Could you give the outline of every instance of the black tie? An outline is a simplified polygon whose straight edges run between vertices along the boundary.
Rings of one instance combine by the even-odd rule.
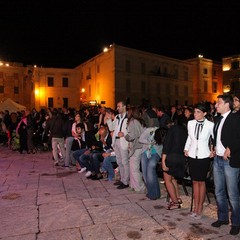
[[[223,118],[223,116],[220,116],[217,122],[214,127],[214,138],[217,139],[217,134],[220,123]]]
[[[199,136],[202,130],[204,121],[197,121],[195,128],[195,134],[197,141],[199,138]]]

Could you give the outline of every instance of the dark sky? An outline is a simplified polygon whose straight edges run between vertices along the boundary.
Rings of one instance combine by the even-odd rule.
[[[35,0],[3,0],[0,4],[0,59],[28,64],[35,64],[47,67],[60,67],[73,68],[90,58],[100,53],[104,46],[114,43],[124,46],[180,59],[195,58],[200,52],[205,57],[221,62],[222,57],[240,53],[239,46],[240,41],[239,20],[240,1],[221,3],[215,0],[203,0],[199,1],[191,0],[155,0],[102,0],[64,0],[58,1],[51,0],[47,1]]]

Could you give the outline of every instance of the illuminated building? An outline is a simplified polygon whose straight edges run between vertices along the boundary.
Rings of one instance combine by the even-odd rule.
[[[231,55],[233,56],[225,57],[223,59],[223,69],[222,67],[223,73],[223,92],[228,93],[228,92],[231,93],[240,92],[240,55]]]
[[[94,105],[99,104],[115,109],[117,101],[122,100],[126,100],[132,105],[137,105],[141,104],[143,99],[147,99],[155,106],[176,104],[177,105],[187,105],[196,103],[205,100],[212,102],[216,100],[218,94],[222,93],[222,65],[200,55],[196,58],[184,60],[180,60],[113,44],[103,50],[104,51],[73,69],[55,68],[48,68],[36,66],[24,66],[20,64],[11,64],[10,62],[8,67],[5,62],[0,63],[0,101],[10,98],[30,109],[34,107],[38,110],[48,107],[53,107],[60,108],[64,106],[78,109],[81,103],[86,103]]]

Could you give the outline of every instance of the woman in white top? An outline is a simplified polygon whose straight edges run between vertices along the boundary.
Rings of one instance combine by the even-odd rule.
[[[213,136],[213,129],[214,123],[209,121],[205,117],[207,113],[207,108],[205,103],[198,103],[194,109],[194,120],[189,121],[187,126],[188,130],[188,137],[185,146],[184,150],[185,156],[189,157],[189,169],[192,181],[193,181],[194,205],[194,210],[190,215],[196,219],[200,219],[203,209],[203,205],[205,198],[206,190],[206,186],[205,182],[210,162],[210,157],[213,157],[213,153],[212,146],[209,146],[209,141],[211,136]]]

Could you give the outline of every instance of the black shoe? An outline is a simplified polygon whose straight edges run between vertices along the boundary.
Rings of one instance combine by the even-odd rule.
[[[129,187],[129,185],[126,185],[122,183],[122,184],[117,187],[117,189],[124,189]]]
[[[238,235],[240,231],[240,226],[232,226],[230,232],[229,231],[230,235]]]
[[[217,220],[217,221],[212,223],[211,226],[214,227],[218,228],[223,225],[228,225],[229,223],[229,221],[225,221]]]
[[[103,179],[103,176],[101,175],[94,175],[92,178],[92,180],[98,180]]]
[[[117,181],[112,185],[118,186],[122,184],[122,182],[121,181]]]

